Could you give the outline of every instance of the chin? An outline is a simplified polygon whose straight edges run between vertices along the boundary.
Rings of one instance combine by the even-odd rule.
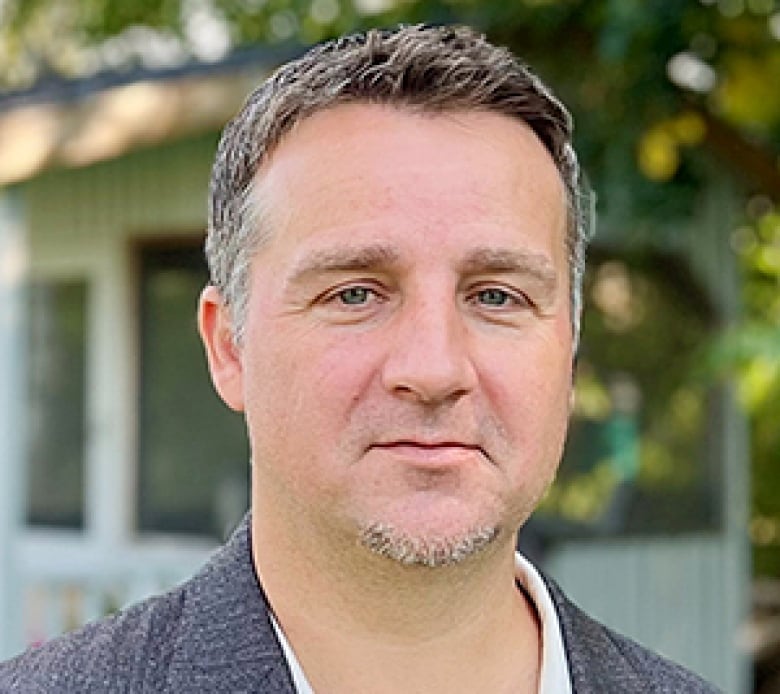
[[[361,527],[359,535],[359,543],[373,553],[407,566],[441,567],[463,563],[485,551],[496,539],[501,532],[498,524],[486,524],[476,525],[460,530],[406,530],[385,522],[372,522]]]

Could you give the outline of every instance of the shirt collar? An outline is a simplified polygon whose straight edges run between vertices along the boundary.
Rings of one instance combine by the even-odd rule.
[[[550,593],[543,579],[535,567],[521,553],[515,553],[515,579],[524,587],[536,608],[542,625],[542,663],[540,677],[539,694],[572,694],[571,681],[559,618]]]
[[[515,576],[518,583],[523,587],[534,604],[542,624],[542,662],[540,675],[539,694],[572,694],[570,675],[558,615],[547,587],[536,568],[521,553],[515,553]],[[291,672],[297,694],[314,694],[314,693],[292,648],[275,618],[271,615],[272,623]]]

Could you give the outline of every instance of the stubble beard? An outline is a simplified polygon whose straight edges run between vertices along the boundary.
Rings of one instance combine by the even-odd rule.
[[[449,537],[417,537],[402,533],[390,525],[376,522],[362,528],[359,537],[360,544],[376,555],[392,560],[407,566],[422,566],[432,568],[459,564],[482,552],[495,540],[499,533],[498,526],[488,526],[473,529],[459,536]]]

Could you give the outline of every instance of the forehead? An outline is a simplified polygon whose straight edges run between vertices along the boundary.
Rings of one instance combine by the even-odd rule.
[[[561,177],[549,153],[529,127],[518,119],[488,111],[418,112],[392,106],[361,103],[335,106],[306,118],[287,134],[261,168],[256,179],[256,194],[274,234],[303,230],[340,228],[343,232],[367,224],[407,224],[411,228],[458,225],[459,229],[489,225],[509,231],[521,228],[553,229],[562,242],[566,215],[565,193]]]

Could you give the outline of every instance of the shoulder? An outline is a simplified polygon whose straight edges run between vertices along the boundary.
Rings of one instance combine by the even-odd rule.
[[[248,515],[226,545],[218,549],[194,576],[176,589],[133,606],[116,615],[33,649],[0,666],[0,694],[17,693],[96,694],[106,692],[212,692],[237,691],[292,694],[294,690],[285,658],[270,621],[268,604],[252,565]]]
[[[604,694],[611,692],[639,691],[658,694],[718,694],[719,690],[694,673],[612,630],[586,614],[571,602],[554,582],[547,580],[548,585],[558,612],[570,669],[576,692],[598,692]]]
[[[615,632],[585,615],[581,618],[589,620],[593,623],[589,631],[595,637],[591,645],[598,645],[599,641],[607,642],[614,647],[617,662],[621,663],[626,667],[623,671],[626,680],[636,679],[648,686],[646,690],[663,694],[677,694],[681,692],[688,694],[718,694],[719,690],[696,674],[676,663],[644,647],[632,640]],[[620,669],[615,670],[619,673]]]
[[[33,647],[15,658],[0,665],[0,694],[11,692],[35,693],[40,692],[84,693],[114,691],[161,691],[167,662],[171,659],[187,590],[179,588],[135,605],[113,616],[97,621],[38,647]]]

